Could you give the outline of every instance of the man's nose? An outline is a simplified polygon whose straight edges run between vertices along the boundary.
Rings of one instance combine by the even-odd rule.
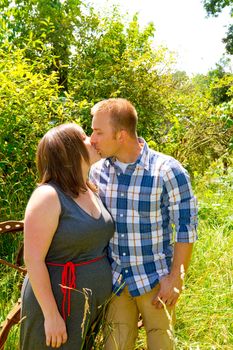
[[[95,137],[93,132],[90,137],[90,141],[93,146],[95,143]]]

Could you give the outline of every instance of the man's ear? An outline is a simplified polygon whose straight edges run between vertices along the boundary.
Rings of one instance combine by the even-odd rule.
[[[121,144],[126,142],[126,141],[128,137],[128,135],[126,131],[124,130],[120,130],[119,132],[118,130],[118,134],[117,137],[119,141]]]

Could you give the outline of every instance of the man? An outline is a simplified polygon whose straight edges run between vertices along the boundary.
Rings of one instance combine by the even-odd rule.
[[[175,315],[174,311],[175,305],[182,289],[184,274],[188,267],[191,256],[193,243],[196,239],[197,214],[196,201],[193,195],[188,174],[178,161],[173,158],[150,149],[145,141],[137,136],[136,128],[137,124],[137,114],[135,109],[129,101],[119,98],[100,101],[92,109],[92,130],[91,141],[103,159],[94,166],[91,171],[91,179],[98,187],[101,198],[112,215],[115,222],[115,234],[109,245],[109,252],[113,273],[113,283],[116,293],[110,303],[107,313],[107,321],[111,326],[107,336],[105,350],[133,350],[136,341],[138,317],[141,313],[147,336],[148,350],[169,350],[174,348],[174,338],[172,330]]]

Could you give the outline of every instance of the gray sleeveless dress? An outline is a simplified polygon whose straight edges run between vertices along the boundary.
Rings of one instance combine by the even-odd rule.
[[[58,226],[47,254],[46,260],[54,295],[60,312],[66,322],[68,337],[67,342],[58,349],[71,350],[91,349],[91,344],[86,339],[85,335],[89,335],[91,326],[101,314],[101,305],[110,297],[112,289],[112,276],[110,264],[106,256],[106,251],[108,243],[114,232],[114,226],[112,218],[97,195],[98,202],[101,209],[101,216],[97,220],[81,209],[74,200],[63,192],[58,186],[53,183],[49,183],[57,192],[61,205],[61,213]],[[26,276],[23,284],[22,293],[22,309],[21,316],[25,317],[21,323],[20,338],[20,350],[42,350],[55,349],[46,345],[44,327],[44,318],[40,307],[35,297],[28,277]],[[85,297],[84,287],[88,298],[89,310],[84,318]],[[74,287],[74,285],[76,290],[70,290],[62,288],[58,284]],[[81,328],[83,319],[85,319],[83,334]],[[75,285],[71,282],[75,278]],[[88,338],[93,340],[93,336]]]

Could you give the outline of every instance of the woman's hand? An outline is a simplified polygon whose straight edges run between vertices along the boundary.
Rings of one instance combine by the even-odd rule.
[[[53,317],[46,317],[44,323],[46,339],[46,345],[54,348],[58,348],[67,341],[67,338],[66,325],[63,319],[59,313],[59,312]]]

